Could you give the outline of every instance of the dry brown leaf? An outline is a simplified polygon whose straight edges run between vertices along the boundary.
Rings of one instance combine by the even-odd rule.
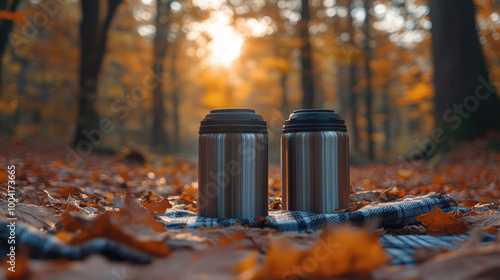
[[[169,255],[170,251],[164,242],[163,236],[158,233],[165,232],[164,225],[156,221],[156,216],[148,210],[143,208],[129,195],[125,200],[124,206],[118,211],[108,211],[94,219],[90,220],[79,217],[72,217],[64,212],[62,222],[65,230],[58,233],[59,238],[71,245],[76,245],[98,238],[106,238],[126,245],[154,256],[163,257]]]
[[[351,201],[360,203],[367,202],[385,202],[394,200],[402,198],[406,196],[406,193],[404,189],[395,187],[391,187],[384,190],[376,190],[360,191],[350,195]]]
[[[61,197],[66,197],[71,195],[76,196],[77,194],[81,194],[85,192],[80,188],[76,187],[61,187],[56,189],[56,194],[52,196],[56,198]]]
[[[172,207],[172,206],[166,197],[162,199],[158,200],[153,200],[147,201],[142,204],[142,206],[148,209],[152,212],[154,213],[155,212],[161,214],[165,213],[166,209],[168,209]]]
[[[379,190],[369,190],[367,191],[360,191],[355,193],[350,196],[351,201],[361,203],[366,201],[367,202],[375,202],[379,197],[381,193],[381,191]]]
[[[312,247],[300,247],[289,238],[287,236],[283,236],[270,244],[262,267],[255,272],[255,279],[284,279],[294,277],[334,277],[349,274],[363,276],[369,275],[373,270],[387,261],[384,251],[378,240],[377,236],[363,228],[359,229],[347,225],[334,228],[326,229]]]
[[[3,182],[8,180],[8,175],[9,175],[7,171],[3,170],[0,170],[0,181],[2,181]]]
[[[24,197],[25,201],[30,202],[28,203],[34,204],[40,206],[50,206],[56,203],[61,203],[65,200],[53,198],[47,190],[39,191],[41,190],[36,190],[25,194]]]
[[[44,206],[39,206],[28,204],[17,204],[15,208],[15,215],[18,219],[27,223],[39,229],[52,229],[55,225],[61,218],[57,215],[52,207]],[[0,207],[0,215],[10,218],[9,212],[7,207]]]
[[[358,203],[353,206],[349,208],[349,212],[351,212],[359,210],[365,206],[371,203],[369,202],[366,201]]]
[[[460,221],[470,224],[474,227],[476,227],[483,231],[485,231],[488,233],[495,233],[500,226],[500,215],[489,215],[485,216],[481,215],[476,215],[478,216],[470,216],[459,218]]]
[[[188,186],[180,196],[180,200],[188,204],[192,204],[196,203],[196,197],[198,194],[198,189],[191,187],[193,186]]]
[[[282,206],[280,205],[282,205],[281,200],[274,200],[270,205],[269,207],[274,210],[279,211],[277,210],[282,210]]]
[[[454,217],[453,213],[445,213],[436,205],[434,210],[430,212],[417,216],[416,219],[420,221],[430,231],[437,233],[444,233],[453,235],[457,235],[466,233],[468,226],[464,223]]]
[[[180,196],[179,199],[183,202],[189,206],[189,210],[197,213],[198,211],[198,189],[191,186],[188,186]]]

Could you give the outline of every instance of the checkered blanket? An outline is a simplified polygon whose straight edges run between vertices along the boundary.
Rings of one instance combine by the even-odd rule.
[[[407,224],[414,224],[418,222],[415,217],[421,214],[432,211],[437,204],[443,211],[450,211],[456,209],[456,204],[447,196],[443,196],[433,193],[424,196],[414,197],[408,196],[403,199],[397,200],[391,202],[375,204],[370,204],[357,211],[331,214],[316,214],[298,211],[278,211],[270,212],[265,221],[261,221],[241,219],[226,219],[206,218],[200,217],[195,213],[187,211],[177,210],[168,210],[163,214],[157,216],[164,222],[167,229],[181,229],[187,227],[192,228],[216,226],[228,226],[238,223],[252,227],[258,227],[269,226],[277,229],[281,231],[292,231],[302,233],[310,233],[326,225],[339,224],[343,222],[349,222],[356,225],[360,225],[371,219],[376,218],[380,220],[382,227],[389,228],[401,227]]]
[[[449,197],[435,194],[430,194],[420,197],[407,197],[403,199],[386,203],[370,204],[357,211],[340,213],[315,215],[311,213],[290,211],[280,211],[270,212],[269,216],[264,220],[215,219],[198,217],[196,213],[178,210],[169,210],[165,213],[156,215],[164,223],[166,228],[173,230],[177,229],[216,226],[228,226],[238,223],[252,227],[271,227],[283,231],[292,231],[304,233],[312,232],[323,226],[345,222],[360,225],[374,218],[379,219],[383,227],[401,227],[407,224],[414,224],[418,222],[415,217],[423,213],[432,211],[437,204],[444,212],[457,210],[456,204]],[[45,258],[54,258],[81,259],[91,254],[100,253],[112,259],[128,260],[138,263],[146,263],[150,261],[149,256],[141,252],[110,240],[104,239],[95,239],[78,246],[68,246],[51,234],[41,232],[29,226],[18,224],[16,228],[17,245],[32,247],[32,257]],[[468,236],[443,236],[439,237],[410,235],[400,236],[386,236],[381,237],[380,241],[394,264],[409,264],[414,263],[413,250],[419,247],[428,247],[433,248],[442,247],[453,248],[455,242],[463,240]],[[1,254],[6,253],[7,221],[0,220],[0,248]]]

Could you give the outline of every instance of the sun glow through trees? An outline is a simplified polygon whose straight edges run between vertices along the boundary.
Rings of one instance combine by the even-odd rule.
[[[207,46],[208,54],[208,61],[211,65],[229,67],[240,54],[244,39],[242,35],[235,31],[231,24],[231,14],[226,10],[212,12],[210,18],[203,23],[204,29],[211,39]]]
[[[236,33],[234,29],[230,26],[219,22],[209,23],[206,27],[208,34],[212,37],[212,41],[208,45],[209,55],[208,60],[210,64],[217,66],[222,66],[229,67],[233,62],[240,54],[244,39],[240,34]]]

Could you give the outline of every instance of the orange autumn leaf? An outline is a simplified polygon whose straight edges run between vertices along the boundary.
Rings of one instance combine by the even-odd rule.
[[[286,279],[294,277],[301,277],[308,276],[314,278],[318,278],[335,277],[348,274],[352,275],[365,276],[369,275],[374,269],[386,263],[387,259],[382,246],[378,241],[377,235],[363,228],[360,229],[345,225],[339,227],[326,229],[312,247],[304,248],[300,248],[296,246],[288,236],[282,236],[270,245],[262,267],[256,272],[255,279]]]
[[[75,196],[75,195],[79,194],[83,194],[84,192],[81,188],[75,187],[62,187],[57,189],[57,193],[53,196],[56,197],[67,197],[71,195]]]
[[[9,175],[7,171],[1,170],[0,171],[0,181],[2,181],[3,182],[8,180],[8,175]]]
[[[172,206],[166,197],[162,199],[158,200],[150,200],[143,203],[142,206],[148,209],[153,213],[155,212],[161,214],[165,213],[166,209],[171,208]]]
[[[282,205],[281,200],[276,200],[272,202],[269,207],[274,210],[279,211],[277,210],[282,210]]]
[[[445,184],[445,179],[443,177],[439,176],[434,176],[432,179],[432,183],[433,185],[437,185],[441,186]]]
[[[359,210],[365,206],[369,204],[370,204],[370,202],[364,201],[365,202],[360,202],[349,208],[349,212],[351,212]]]
[[[78,245],[97,238],[105,238],[128,246],[156,257],[164,257],[170,255],[170,250],[163,241],[162,237],[159,233],[165,232],[164,225],[156,221],[156,216],[148,210],[141,207],[131,196],[126,196],[123,207],[118,211],[108,211],[94,219],[90,220],[76,216],[71,216],[67,213],[63,213],[62,218],[62,223],[64,227],[64,231],[57,234],[62,240],[71,245]]]
[[[481,231],[489,234],[493,234],[497,233],[500,229],[500,227],[497,227],[493,226],[491,227],[483,230]]]
[[[464,223],[459,220],[451,213],[445,213],[436,205],[434,210],[430,212],[417,216],[416,219],[420,221],[428,230],[435,232],[444,233],[453,235],[457,235],[466,233],[468,226]]]
[[[180,196],[180,200],[185,203],[188,204],[196,204],[197,202],[198,189],[195,188],[191,186],[188,186]]]

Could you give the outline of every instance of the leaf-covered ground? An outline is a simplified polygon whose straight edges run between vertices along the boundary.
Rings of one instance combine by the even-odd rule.
[[[468,279],[493,277],[500,269],[500,244],[497,240],[483,247],[478,240],[483,233],[497,234],[500,230],[500,153],[493,149],[499,141],[499,135],[490,135],[487,139],[466,143],[451,152],[436,166],[429,166],[421,162],[400,162],[351,168],[351,212],[372,203],[390,201],[410,195],[420,195],[435,192],[449,195],[461,206],[471,209],[470,213],[444,213],[438,209],[418,217],[422,225],[407,226],[399,229],[384,229],[372,224],[360,228],[344,225],[323,229],[312,234],[282,233],[270,228],[247,228],[240,225],[224,228],[219,227],[168,231],[155,218],[154,212],[162,213],[171,207],[197,211],[197,167],[194,162],[171,157],[148,156],[145,165],[138,155],[88,155],[78,166],[69,165],[66,147],[47,145],[20,139],[0,138],[0,200],[7,201],[7,165],[16,165],[16,215],[23,222],[50,233],[69,245],[76,245],[102,237],[124,244],[153,257],[151,264],[134,264],[109,260],[97,254],[82,261],[28,259],[26,249],[18,253],[18,269],[15,274],[5,272],[8,277],[43,279],[201,279],[259,279],[295,277],[314,278],[327,277],[393,279],[413,278],[432,279],[456,279]],[[419,265],[408,267],[390,265],[378,238],[382,234],[403,234],[456,235],[470,232],[472,237],[455,251],[437,250],[422,250],[415,252]],[[280,210],[280,167],[271,167],[269,184],[270,208]],[[324,245],[327,241],[338,245],[332,253]],[[7,217],[7,207],[3,204],[0,210],[1,217]]]

